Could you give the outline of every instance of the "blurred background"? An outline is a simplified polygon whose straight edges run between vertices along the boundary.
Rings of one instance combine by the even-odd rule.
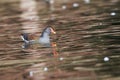
[[[0,80],[120,80],[120,0],[0,0]],[[24,47],[24,43],[20,37],[21,33],[36,34],[37,39],[39,37],[42,31],[46,26],[51,26],[56,30],[56,35],[51,35],[51,41],[57,43],[56,51],[60,54],[56,57],[53,56],[51,48],[45,48],[40,46],[40,44],[33,44],[26,48]]]

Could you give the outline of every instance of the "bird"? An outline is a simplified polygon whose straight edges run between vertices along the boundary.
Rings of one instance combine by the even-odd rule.
[[[21,34],[21,38],[24,42],[24,44],[23,48],[27,48],[28,47],[32,44],[38,43],[45,47],[52,47],[52,49],[54,56],[58,55],[58,53],[55,49],[56,45],[56,43],[52,42],[50,42],[50,35],[51,33],[56,34],[56,33],[52,27],[51,26],[47,26],[42,32],[38,39],[36,40],[34,40],[32,35],[29,36],[28,33],[23,33]]]

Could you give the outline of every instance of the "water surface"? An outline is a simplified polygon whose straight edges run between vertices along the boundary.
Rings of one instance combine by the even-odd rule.
[[[120,78],[120,35],[120,5],[119,7],[120,1],[118,0],[106,0],[108,1],[102,0],[93,0],[89,3],[85,3],[84,1],[75,0],[69,1],[65,1],[55,0],[54,3],[50,4],[42,0],[31,0],[32,3],[27,6],[34,6],[32,7],[21,7],[23,0],[15,0],[11,1],[3,0],[0,3],[0,46],[0,79],[9,80],[119,80]],[[59,55],[56,57],[53,56],[51,48],[44,48],[39,44],[35,44],[31,45],[27,48],[22,48],[24,43],[20,37],[20,34],[24,32],[31,34],[35,34],[37,39],[39,37],[42,31],[47,25],[51,25],[55,29],[57,33],[56,35],[51,34],[51,41],[57,43],[57,47],[56,50],[58,51]],[[76,3],[80,5],[76,7],[71,6]],[[64,5],[67,8],[63,8]],[[21,16],[26,15],[28,16]]]

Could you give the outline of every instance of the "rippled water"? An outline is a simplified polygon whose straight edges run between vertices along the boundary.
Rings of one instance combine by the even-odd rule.
[[[35,2],[30,4],[29,1],[25,6],[21,6],[23,0],[12,0],[10,1],[4,0],[0,2],[0,18],[1,16],[0,23],[0,80],[119,80],[120,78],[120,35],[120,5],[119,7],[120,1],[118,0],[93,0],[89,3],[85,3],[84,0],[71,0],[73,1],[65,0],[66,1],[56,0],[51,5],[46,2],[42,0],[29,0]],[[51,41],[57,43],[56,51],[60,54],[56,57],[53,56],[51,48],[44,48],[38,44],[34,44],[25,49],[21,47],[25,44],[21,41],[20,34],[26,32],[30,34],[36,34],[36,37],[40,37],[39,36],[46,25],[51,25],[56,30],[57,34],[55,35],[51,35]],[[72,7],[73,3],[80,4],[76,7]],[[21,16],[25,14],[27,16]],[[32,5],[33,7],[29,6]]]

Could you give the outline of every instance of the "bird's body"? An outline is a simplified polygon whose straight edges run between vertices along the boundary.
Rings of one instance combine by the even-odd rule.
[[[50,28],[45,28],[42,33],[39,39],[39,43],[44,44],[50,44],[50,35],[51,31]]]
[[[46,46],[46,47],[50,47],[50,36],[46,33],[44,33],[43,36],[40,37],[38,41],[40,44]],[[45,36],[47,37],[44,37]]]

